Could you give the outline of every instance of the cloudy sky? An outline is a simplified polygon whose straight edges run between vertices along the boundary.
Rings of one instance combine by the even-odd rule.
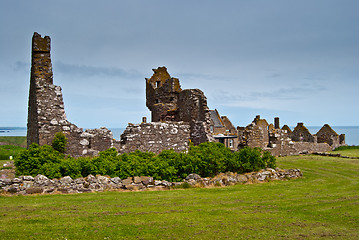
[[[51,37],[54,84],[62,87],[68,120],[83,128],[108,127],[124,127],[130,122],[139,124],[142,116],[151,117],[145,103],[145,77],[151,77],[153,68],[165,66],[173,77],[179,78],[183,89],[198,88],[205,92],[210,109],[218,109],[221,115],[227,115],[236,126],[246,126],[257,114],[273,123],[273,117],[280,117],[281,123],[295,126],[297,122],[303,122],[308,126],[320,126],[326,123],[335,126],[359,125],[358,103],[359,99],[359,1],[355,0],[235,0],[231,1],[193,0],[172,1],[168,0],[139,1],[135,0],[106,0],[102,1],[80,0],[75,1],[3,0],[0,4],[0,126],[26,126],[31,57],[31,39],[34,32]]]

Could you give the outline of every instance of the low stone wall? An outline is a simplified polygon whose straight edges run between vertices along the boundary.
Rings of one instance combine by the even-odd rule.
[[[281,180],[302,177],[302,172],[298,169],[282,170],[277,168],[275,169],[268,168],[259,172],[243,174],[231,173],[222,173],[212,178],[202,178],[196,174],[191,174],[182,182],[172,182],[155,180],[152,177],[138,176],[121,179],[118,177],[111,178],[107,176],[96,176],[90,175],[85,178],[72,179],[68,176],[58,179],[49,179],[45,176],[39,174],[35,177],[29,176],[22,176],[11,179],[0,179],[0,193],[5,194],[13,194],[17,195],[36,194],[77,193],[89,192],[112,191],[150,190],[165,190],[177,187],[186,183],[192,186],[197,187],[226,186],[238,184],[242,184],[259,183],[274,180]]]
[[[282,144],[278,144],[274,146],[271,148],[264,148],[263,150],[269,151],[272,155],[277,156],[286,156],[304,154],[311,154],[317,152],[325,152],[332,151],[332,147],[329,145],[325,143],[318,143],[302,142],[288,141],[284,142],[283,140]]]

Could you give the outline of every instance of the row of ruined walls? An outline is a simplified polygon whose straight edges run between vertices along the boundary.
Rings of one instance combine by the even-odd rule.
[[[312,135],[302,122],[297,124],[293,131],[286,125],[279,129],[279,118],[275,118],[275,127],[273,124],[269,124],[265,119],[260,119],[260,115],[256,117],[251,124],[244,128],[238,128],[239,143],[238,148],[242,148],[246,146],[253,147],[259,147],[265,150],[270,151],[273,155],[278,156],[294,155],[318,152],[323,152],[330,151],[337,147],[345,144],[345,134],[338,135],[327,123],[319,130],[317,134]]]
[[[42,38],[40,34],[34,33],[32,44],[32,60],[29,99],[27,141],[29,145],[34,142],[42,145],[51,143],[54,136],[57,132],[64,132],[68,139],[67,153],[75,157],[96,155],[100,152],[114,146],[120,153],[131,152],[137,149],[144,151],[160,152],[164,149],[173,149],[179,152],[188,149],[190,141],[196,145],[208,141],[215,141],[214,134],[218,129],[213,128],[213,123],[204,93],[198,89],[188,89],[182,90],[178,79],[171,77],[164,66],[154,69],[154,74],[150,79],[146,79],[146,104],[152,115],[152,122],[148,123],[144,121],[140,124],[129,124],[121,137],[121,141],[114,140],[111,132],[106,128],[87,130],[78,127],[67,120],[65,113],[61,87],[53,84],[53,78],[50,52],[51,46],[49,36]],[[257,116],[253,122],[244,128],[237,127],[237,132],[233,131],[234,128],[228,118],[219,118],[228,136],[227,131],[239,137],[228,140],[234,143],[231,150],[236,150],[245,146],[262,148],[270,151],[275,155],[290,155],[309,152],[327,151],[337,146],[345,144],[345,136],[336,134],[330,127],[325,125],[316,135],[311,135],[304,126],[299,124],[293,132],[286,125],[279,130],[279,119],[275,119],[275,126]]]

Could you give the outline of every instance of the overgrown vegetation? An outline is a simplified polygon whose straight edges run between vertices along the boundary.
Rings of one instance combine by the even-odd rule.
[[[62,132],[57,132],[54,137],[52,141],[52,147],[56,150],[62,153],[65,153],[66,149],[67,141],[67,139],[64,133]]]
[[[1,145],[0,148],[0,160],[9,160],[12,155],[14,159],[18,154],[20,152],[24,150],[24,148],[19,146],[9,145]]]
[[[220,143],[211,143],[207,142],[196,146],[191,146],[188,153],[178,153],[172,150],[165,150],[157,155],[153,153],[137,151],[127,154],[118,155],[117,149],[113,148],[100,152],[98,157],[80,157],[75,159],[47,145],[41,146],[33,144],[26,150],[20,153],[15,160],[16,171],[18,175],[33,175],[41,174],[51,178],[59,178],[65,176],[71,176],[72,178],[85,177],[91,174],[108,175],[112,177],[117,176],[123,179],[132,176],[151,176],[158,180],[179,181],[183,179],[190,173],[196,173],[203,177],[212,177],[221,172],[237,172],[241,173],[255,171],[269,167],[275,168],[276,164],[276,159],[268,152],[263,152],[258,148],[245,148],[237,152],[233,152]]]

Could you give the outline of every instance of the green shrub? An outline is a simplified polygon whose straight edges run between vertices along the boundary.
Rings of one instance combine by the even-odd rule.
[[[30,145],[29,150],[25,150],[19,153],[15,159],[16,173],[19,175],[30,175],[35,176],[38,174],[42,174],[47,176],[50,178],[56,178],[61,177],[60,168],[60,163],[64,160],[65,156],[64,154],[55,150],[50,146],[47,145],[41,146],[35,143]]]
[[[265,164],[265,168],[274,168],[272,169],[276,168],[276,158],[268,151],[264,151],[262,156],[262,160],[263,160]]]
[[[69,176],[74,179],[77,178],[84,176],[82,175],[84,166],[84,162],[79,159],[75,159],[71,157],[66,157],[68,158],[63,159],[59,165],[59,170],[61,174],[61,176]],[[87,173],[86,177],[88,175]]]
[[[52,146],[53,148],[61,153],[65,153],[66,149],[67,142],[67,138],[63,132],[57,132],[54,137],[52,141]]]
[[[230,149],[225,147],[222,143],[209,142],[205,142],[197,146],[191,146],[188,153],[189,158],[191,163],[195,165],[194,172],[202,176],[208,177],[212,177],[221,172],[226,171],[226,159],[232,158],[232,153]]]
[[[268,152],[263,152],[258,148],[244,148],[237,152],[232,152],[221,143],[208,142],[195,146],[190,146],[188,153],[178,153],[173,150],[164,150],[160,154],[156,155],[150,152],[142,152],[138,150],[131,153],[119,155],[115,148],[111,148],[101,152],[95,157],[82,157],[75,159],[69,156],[65,157],[64,153],[56,150],[52,146],[32,144],[29,149],[21,152],[15,159],[15,164],[18,175],[32,175],[43,174],[50,178],[58,178],[64,176],[71,176],[72,178],[85,177],[91,174],[108,175],[112,177],[117,176],[123,179],[133,176],[150,176],[159,180],[176,181],[180,181],[192,173],[196,173],[203,177],[212,177],[221,172],[237,172],[242,173],[256,171],[269,167],[274,168],[276,159]]]

